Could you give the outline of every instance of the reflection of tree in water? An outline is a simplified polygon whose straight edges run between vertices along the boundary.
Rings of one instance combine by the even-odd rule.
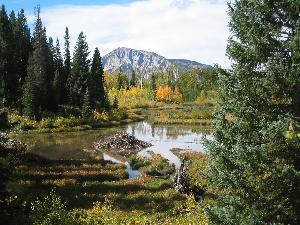
[[[155,135],[155,125],[153,124],[151,124],[151,135],[154,139]]]
[[[142,123],[137,123],[131,126],[129,126],[128,132],[131,132],[133,135],[133,129],[135,134],[138,133],[138,134],[143,136],[147,136],[151,135],[151,137],[158,137],[161,139],[167,138],[172,140],[176,140],[180,136],[188,135],[193,133],[192,127],[186,126],[177,125],[173,126],[163,125],[157,125],[150,123],[152,124],[145,122],[140,122]],[[199,129],[194,133],[202,133]]]
[[[191,134],[191,129],[186,127],[183,127],[177,126],[175,127],[166,127],[166,136],[170,139],[174,140],[178,138],[179,136],[188,135],[186,134]]]
[[[135,136],[135,126],[131,126],[131,135],[134,136]]]

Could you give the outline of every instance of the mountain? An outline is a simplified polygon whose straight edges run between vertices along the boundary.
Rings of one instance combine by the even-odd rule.
[[[150,73],[157,72],[163,71],[164,73],[169,67],[174,66],[183,69],[191,70],[194,68],[204,68],[210,66],[203,64],[197,62],[184,59],[168,59],[155,53],[141,50],[138,50],[122,47],[114,50],[103,57],[102,60],[104,66],[104,70],[111,72],[115,72],[115,71],[120,69],[124,72],[129,75],[133,72],[131,71],[134,70],[138,73],[142,74],[147,77]]]

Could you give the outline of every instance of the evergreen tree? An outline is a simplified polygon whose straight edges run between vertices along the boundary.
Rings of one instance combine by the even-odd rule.
[[[155,93],[157,89],[156,82],[156,78],[154,73],[152,73],[151,78],[151,90]]]
[[[31,42],[30,30],[28,26],[26,17],[25,16],[24,11],[25,10],[21,9],[18,14],[16,24],[14,28],[14,32],[16,43],[16,64],[18,65],[17,69],[17,73],[19,78],[19,86],[22,87],[23,83],[24,83],[27,72],[27,67],[28,63],[29,55],[32,49]]]
[[[71,61],[70,44],[70,39],[68,27],[66,27],[64,39],[64,78],[66,81],[66,86],[64,96],[64,102],[66,102],[69,98],[68,94],[69,94],[68,86],[67,85],[68,77],[70,76],[71,68]]]
[[[137,83],[137,79],[136,74],[134,70],[132,70],[132,73],[130,81],[130,86],[132,87],[136,87]]]
[[[39,5],[36,9],[36,19],[34,31],[33,36],[33,50],[31,64],[27,66],[33,67],[29,71],[31,77],[27,80],[35,80],[36,85],[31,88],[36,88],[36,90],[26,90],[26,88],[30,88],[32,86],[27,84],[24,87],[24,95],[25,95],[31,91],[38,94],[37,95],[39,98],[37,102],[38,107],[39,107],[43,110],[53,110],[53,99],[52,95],[53,93],[52,86],[53,76],[51,68],[50,52],[47,41],[46,32],[45,28],[43,28],[42,22],[40,16],[40,8]],[[25,108],[27,107],[26,104],[31,101],[22,101]],[[24,96],[23,95],[23,99],[27,99],[28,96]]]
[[[53,58],[54,70],[55,71],[54,74],[55,74],[53,84],[55,92],[56,98],[58,104],[62,104],[66,102],[67,93],[66,88],[66,79],[64,69],[63,60],[61,55],[60,48],[59,40],[57,38],[56,42],[56,46],[54,48]]]
[[[29,30],[26,18],[24,14],[24,10],[20,10],[16,18],[14,11],[10,15],[10,20],[12,27],[13,36],[11,42],[13,44],[12,48],[14,65],[18,65],[13,67],[13,71],[15,79],[14,85],[15,93],[15,99],[14,104],[20,106],[20,98],[22,90],[22,87],[24,83],[27,72],[27,68],[29,55],[31,50],[31,43],[30,30]]]
[[[75,47],[72,65],[70,76],[68,78],[68,85],[71,104],[77,105],[78,106],[82,106],[83,100],[85,93],[86,88],[87,90],[87,84],[89,72],[89,66],[90,62],[88,58],[89,53],[88,49],[88,45],[86,41],[86,37],[84,35],[82,31],[79,36]]]
[[[117,89],[120,90],[124,88],[127,88],[129,85],[128,77],[123,73],[121,69],[120,69],[117,75]]]
[[[13,51],[13,44],[12,37],[13,39],[12,31],[12,27],[6,12],[5,6],[3,4],[0,11],[0,99],[1,103],[8,105],[12,104],[14,102],[16,95],[16,91],[14,86],[16,82],[16,77],[14,72]]]
[[[300,25],[300,8],[299,1],[260,1],[236,0],[230,7],[230,26],[232,33],[228,46],[227,53],[234,62],[231,70],[221,72],[219,78],[220,107],[216,113],[216,119],[214,125],[214,140],[207,144],[209,159],[208,177],[213,188],[220,192],[217,204],[210,207],[207,211],[211,224],[254,224],[300,224],[299,174],[300,164],[300,149],[299,138],[295,133],[299,127],[299,96],[299,92],[294,92],[299,88],[300,80],[300,51],[299,47]],[[233,119],[227,119],[229,114]]]
[[[172,69],[173,68],[169,68],[168,73],[168,85],[172,90],[173,92],[175,89],[175,78],[174,73]]]
[[[87,89],[84,96],[82,110],[82,114],[83,118],[87,119],[91,117],[92,110],[91,101],[91,97],[89,92],[88,89]]]
[[[48,46],[49,52],[48,50],[49,56],[49,66],[48,64],[49,70],[49,74],[52,74],[54,76],[55,69],[56,69],[54,64],[55,64],[54,60],[55,55],[55,51],[56,51],[54,46],[54,42],[52,37],[49,37],[48,42]],[[51,78],[50,79],[51,81]]]
[[[33,58],[32,55],[29,59],[28,63],[27,74],[23,87],[23,94],[22,98],[23,110],[23,114],[31,118],[34,118],[39,115],[38,109],[39,105],[39,92],[36,77]]]
[[[97,47],[94,52],[91,68],[91,70],[89,82],[89,87],[91,98],[92,107],[95,107],[95,104],[97,100],[100,104],[101,109],[108,109],[109,104],[108,101],[104,86],[104,81],[105,83],[104,76],[104,72],[100,54],[100,53]]]

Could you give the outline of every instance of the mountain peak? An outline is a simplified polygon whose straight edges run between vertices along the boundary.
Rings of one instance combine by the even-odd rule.
[[[118,48],[109,53],[103,57],[103,63],[105,71],[114,72],[120,69],[127,74],[130,75],[132,72],[134,70],[141,74],[145,77],[148,77],[149,74],[162,71],[163,72],[167,71],[170,66],[176,66],[185,69],[190,70],[197,67],[200,68],[206,67],[208,66],[197,62],[184,59],[168,59],[155,53],[142,50],[138,50],[125,47],[118,47]]]

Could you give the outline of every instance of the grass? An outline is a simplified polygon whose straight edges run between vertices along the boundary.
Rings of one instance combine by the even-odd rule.
[[[100,113],[95,111],[92,114],[91,118],[87,119],[80,116],[68,116],[70,117],[55,116],[44,118],[39,121],[33,120],[27,117],[19,115],[15,112],[10,112],[9,117],[10,124],[14,127],[13,131],[20,132],[30,132],[47,133],[62,132],[81,131],[94,129],[108,127],[118,126],[124,124],[141,121],[144,117],[133,112],[128,113],[123,110],[111,110],[113,111]]]
[[[208,224],[203,208],[208,204],[212,204],[214,195],[210,195],[200,204],[195,202],[192,196],[181,195],[174,190],[172,180],[148,175],[143,176],[136,179],[127,179],[128,175],[126,168],[123,164],[113,164],[98,157],[84,160],[49,160],[36,155],[25,153],[18,158],[20,162],[16,168],[16,179],[9,183],[9,188],[13,194],[10,202],[19,208],[13,217],[17,220],[13,224],[18,224],[21,217],[24,224],[82,224],[86,225],[95,224],[175,224]],[[205,156],[192,153],[185,153],[189,168],[189,174],[195,184],[201,184],[196,180],[205,178],[198,175],[198,168],[205,168]],[[160,156],[154,156],[153,161],[145,167],[157,168],[166,163]]]
[[[197,125],[206,126],[210,125],[213,119],[213,115],[214,107],[212,106],[201,106],[194,104],[188,103],[190,104],[183,104],[179,105],[175,104],[166,105],[162,107],[153,108],[149,110],[143,112],[148,115],[149,120],[156,124],[170,124],[193,125]]]
[[[124,165],[110,163],[101,159],[96,160],[92,159],[86,160],[49,160],[32,155],[26,155],[22,163],[17,170],[19,177],[12,185],[15,195],[22,199],[22,203],[25,207],[24,214],[29,212],[28,223],[35,224],[207,224],[206,218],[204,214],[203,206],[198,204],[189,196],[182,195],[174,191],[171,179],[164,179],[151,176],[144,176],[137,179],[127,179],[128,174]]]
[[[139,169],[143,174],[151,176],[162,177],[169,177],[170,175],[175,173],[175,168],[174,164],[171,164],[164,158],[161,155],[152,153],[152,159],[140,156],[132,156],[130,160],[130,164],[132,165],[133,169]]]

